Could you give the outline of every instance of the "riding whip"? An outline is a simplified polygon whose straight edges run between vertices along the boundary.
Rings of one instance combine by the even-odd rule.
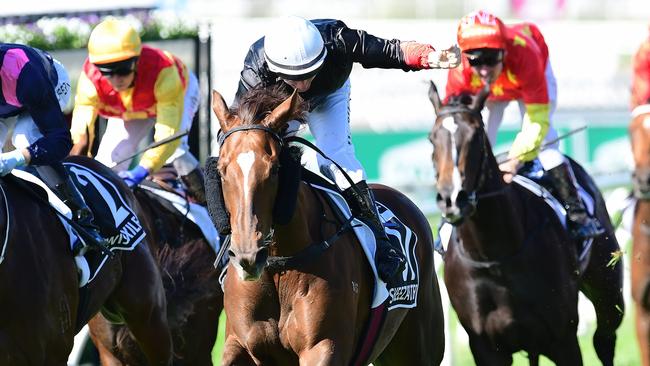
[[[159,141],[154,142],[142,149],[136,152],[128,157],[121,160],[115,163],[116,166],[124,162],[128,161],[141,154],[149,150],[160,146],[165,144],[183,137],[188,134],[189,134],[190,130],[189,129],[184,131],[180,131],[173,135]]]
[[[585,125],[580,127],[579,127],[568,132],[542,144],[540,147],[540,151],[545,149],[549,147],[557,142],[570,136],[586,129],[588,127]],[[495,157],[497,160],[499,165],[510,161],[516,158],[518,158],[530,152],[530,151],[525,152],[521,154],[516,157],[509,158],[502,161],[498,161],[501,158],[508,155],[508,151],[497,154]]]

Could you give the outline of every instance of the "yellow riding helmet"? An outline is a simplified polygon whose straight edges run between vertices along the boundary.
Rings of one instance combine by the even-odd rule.
[[[126,60],[140,55],[141,49],[141,41],[138,32],[127,22],[113,18],[109,18],[96,26],[91,33],[88,43],[89,61],[94,64],[98,64],[111,63]]]

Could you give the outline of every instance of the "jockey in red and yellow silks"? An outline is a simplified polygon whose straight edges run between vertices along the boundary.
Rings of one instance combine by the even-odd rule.
[[[631,100],[631,108],[633,109],[641,105],[650,104],[650,35],[640,46],[634,56],[633,61],[632,91]]]
[[[127,22],[109,18],[94,29],[89,40],[89,57],[85,62],[78,83],[72,122],[72,137],[77,154],[93,137],[94,123],[97,115],[108,118],[107,130],[98,149],[97,159],[116,170],[130,186],[136,185],[148,175],[158,170],[166,163],[173,163],[192,196],[199,202],[204,202],[204,193],[202,173],[197,160],[189,151],[187,136],[146,151],[135,168],[126,171],[130,163],[116,164],[135,153],[139,143],[153,126],[155,142],[169,137],[182,130],[189,130],[194,116],[198,108],[198,83],[195,77],[180,60],[168,52],[140,44],[139,35]]]
[[[512,26],[504,26],[505,36],[502,46],[504,50],[503,69],[491,84],[491,94],[488,101],[503,101],[522,100],[525,110],[524,124],[510,151],[510,156],[518,156],[521,161],[528,161],[534,159],[537,155],[540,147],[549,129],[550,121],[550,102],[545,71],[548,60],[548,49],[544,40],[536,26],[528,23]],[[465,92],[477,93],[484,85],[480,75],[473,70],[467,57],[463,57],[461,67],[454,69],[450,69],[446,92],[447,96],[459,94]],[[491,137],[491,142],[495,143],[496,129]],[[532,38],[533,33],[538,36]]]
[[[569,163],[558,149],[557,140],[540,150],[544,139],[555,140],[556,133],[551,127],[551,118],[556,102],[556,82],[550,65],[548,48],[540,31],[535,25],[529,23],[507,26],[497,17],[485,11],[477,11],[462,17],[458,29],[458,43],[463,54],[461,68],[450,69],[446,90],[447,97],[468,92],[475,94],[488,82],[492,93],[486,103],[487,112],[486,127],[488,136],[493,145],[506,105],[511,101],[518,101],[523,118],[522,127],[509,151],[508,160],[500,164],[505,182],[509,182],[522,164],[538,158],[547,175],[552,190],[567,209],[569,233],[576,239],[595,237],[603,233],[603,229],[596,219],[589,216],[577,192],[575,179]]]

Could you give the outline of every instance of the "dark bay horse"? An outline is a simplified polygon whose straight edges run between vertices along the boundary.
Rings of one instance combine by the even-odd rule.
[[[225,137],[221,143],[218,167],[222,182],[225,205],[229,213],[232,232],[228,272],[224,285],[224,307],[227,319],[222,365],[351,365],[356,356],[370,315],[373,280],[371,269],[354,234],[347,230],[331,242],[325,241],[335,236],[342,225],[322,195],[305,183],[297,183],[297,193],[280,201],[279,181],[284,171],[279,158],[286,147],[281,136],[287,121],[303,115],[302,104],[297,94],[290,95],[275,87],[270,89],[254,88],[241,101],[237,111],[229,111],[221,95],[213,91],[213,108]],[[439,289],[434,271],[431,229],[424,215],[405,196],[386,186],[373,185],[376,197],[414,231],[418,238],[416,254],[420,262],[420,281],[416,307],[408,309],[398,308],[389,312],[382,324],[377,344],[362,362],[372,362],[376,365],[432,365],[440,363],[444,349],[444,328]],[[321,244],[329,248],[292,267],[279,270],[271,270],[267,264],[278,256],[305,259],[305,248],[315,248]],[[295,210],[287,224],[275,224],[274,206],[290,204],[295,198]]]
[[[633,113],[633,119],[629,127],[629,132],[635,166],[633,175],[634,195],[637,200],[634,213],[633,233],[633,244],[631,260],[631,282],[632,296],[635,302],[636,314],[636,331],[643,366],[650,366],[650,105],[643,105],[635,109]]]
[[[150,365],[167,365],[171,359],[172,345],[166,318],[166,306],[161,278],[148,247],[142,243],[130,252],[117,252],[115,256],[107,261],[102,270],[81,292],[78,286],[77,272],[67,234],[54,211],[47,202],[36,198],[9,178],[2,178],[0,182],[2,193],[0,197],[0,215],[1,231],[6,247],[0,269],[0,365],[66,365],[73,343],[73,337],[90,318],[102,309],[122,319],[135,335]],[[112,182],[121,192],[132,208],[135,204],[135,199],[121,179],[104,166],[88,158],[74,157],[67,160],[90,168]]]
[[[578,321],[577,302],[580,288],[595,306],[598,326],[592,342],[603,365],[613,365],[616,330],[622,320],[624,306],[622,294],[622,264],[607,265],[613,254],[619,250],[602,197],[584,170],[574,163],[574,170],[580,183],[595,197],[596,215],[608,232],[593,241],[590,263],[583,274],[579,275],[576,249],[553,209],[538,196],[518,184],[506,184],[491,149],[480,114],[489,92],[484,90],[472,100],[469,96],[452,97],[447,105],[442,104],[433,82],[429,93],[437,117],[429,137],[434,146],[433,161],[437,176],[437,202],[443,216],[456,227],[445,256],[445,281],[451,301],[461,323],[469,335],[471,349],[477,365],[508,365],[512,363],[512,352],[527,351],[531,365],[537,365],[539,355],[544,355],[559,365],[582,365],[582,360],[576,334]]]
[[[218,272],[213,266],[215,254],[198,227],[186,218],[182,217],[142,188],[133,190],[142,214],[141,221],[146,229],[151,250],[160,268],[167,302],[168,323],[172,334],[174,350],[173,365],[212,366],[211,351],[216,341],[219,317],[223,307],[223,295],[218,280]],[[99,313],[89,324],[91,336],[99,351],[102,365],[148,365],[130,330],[123,325],[110,323]]]

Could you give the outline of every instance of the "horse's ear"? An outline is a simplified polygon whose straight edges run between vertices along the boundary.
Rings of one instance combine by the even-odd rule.
[[[472,104],[470,108],[476,112],[481,112],[484,107],[485,102],[490,93],[490,85],[486,83],[486,84],[480,92],[476,95]]]
[[[232,115],[231,114],[222,95],[215,90],[212,90],[212,108],[219,122],[222,131],[228,131]]]
[[[292,95],[275,108],[267,117],[265,120],[265,124],[266,126],[275,130],[280,130],[283,125],[293,116],[295,115],[299,107],[300,101],[300,97],[294,88]]]
[[[441,100],[434,82],[430,79],[430,86],[428,92],[428,96],[433,106],[435,113],[437,114],[441,107]]]

